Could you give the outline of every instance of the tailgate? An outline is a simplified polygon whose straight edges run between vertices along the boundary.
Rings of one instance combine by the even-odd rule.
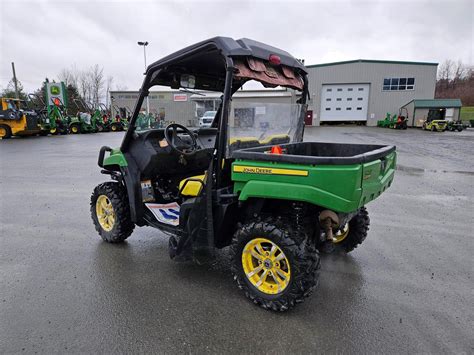
[[[378,197],[382,193],[390,186],[393,180],[396,166],[396,152],[394,151],[383,157],[363,164],[362,183],[362,193],[359,205],[361,207]]]

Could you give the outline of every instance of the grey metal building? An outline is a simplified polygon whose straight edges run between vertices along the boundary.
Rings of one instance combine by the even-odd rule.
[[[306,66],[309,72],[309,85],[311,98],[309,102],[309,113],[306,120],[306,125],[318,125],[322,122],[353,121],[365,122],[368,126],[375,126],[378,120],[383,119],[387,112],[398,113],[400,107],[415,99],[433,99],[435,92],[437,63],[370,60],[355,60]]]

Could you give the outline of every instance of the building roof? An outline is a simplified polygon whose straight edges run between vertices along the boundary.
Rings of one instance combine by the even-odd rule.
[[[411,103],[413,102],[415,108],[458,108],[462,107],[462,103],[460,99],[414,99],[403,106],[406,106]]]
[[[285,90],[237,90],[233,96],[235,98],[239,98],[272,97],[292,97],[292,92]],[[202,92],[198,94],[191,95],[191,100],[199,101],[200,100],[219,99],[222,95],[221,93],[211,92]]]
[[[439,63],[427,62],[404,61],[382,60],[377,60],[359,59],[355,59],[357,60],[352,60],[326,63],[310,65],[306,65],[307,68],[310,68],[321,67],[339,65],[343,64],[364,63],[369,63],[390,64],[413,65],[420,65],[437,66],[438,64]]]

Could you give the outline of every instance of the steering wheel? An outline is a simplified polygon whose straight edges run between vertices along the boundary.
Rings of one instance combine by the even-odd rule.
[[[197,141],[195,135],[187,128],[181,124],[171,123],[165,128],[164,133],[165,138],[170,147],[174,150],[181,154],[186,155],[192,155],[197,149]],[[179,134],[185,134],[191,138],[192,142],[190,143],[184,140],[178,136],[178,129],[180,130]]]

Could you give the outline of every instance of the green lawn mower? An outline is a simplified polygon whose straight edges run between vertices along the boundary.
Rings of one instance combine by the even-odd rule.
[[[75,98],[73,100],[78,110],[77,115],[71,118],[71,121],[69,125],[69,131],[71,134],[88,133],[94,133],[98,131],[97,124],[97,117],[91,112],[91,108],[86,105],[82,99]]]
[[[253,40],[216,37],[180,50],[148,66],[129,126],[120,147],[112,149],[106,145],[100,149],[98,163],[102,173],[110,176],[111,180],[97,185],[91,196],[90,211],[95,228],[103,240],[110,243],[124,242],[137,226],[151,226],[169,235],[169,253],[172,260],[181,261],[192,260],[199,264],[214,260],[217,249],[230,246],[230,269],[236,284],[252,302],[266,309],[277,311],[288,310],[309,296],[318,283],[319,251],[351,252],[366,239],[369,227],[369,216],[365,206],[384,192],[393,182],[396,163],[396,147],[387,145],[303,142],[304,122],[309,94],[307,70],[301,62],[283,50]],[[211,127],[192,130],[174,122],[161,129],[140,124],[140,111],[145,98],[154,86],[166,86],[172,89],[203,90],[221,93],[221,101]],[[281,103],[232,101],[232,96],[246,83],[251,81],[274,87],[278,86],[294,90],[301,95],[295,103]]]
[[[464,128],[464,126],[462,122],[460,121],[448,121],[446,126],[446,130],[454,132],[454,131],[461,132]]]
[[[404,108],[399,110],[399,115],[387,113],[385,118],[386,119],[377,121],[377,126],[379,127],[386,128],[399,129],[404,130],[408,128],[407,123],[408,117],[408,113],[406,109],[407,108]]]
[[[129,122],[129,118],[131,117],[131,111],[127,108],[120,109],[118,106],[115,105],[113,106],[116,112],[117,112],[114,118],[114,122],[116,125],[117,131],[123,131],[128,129]],[[114,131],[114,129],[111,130]],[[129,114],[130,111],[130,115]]]

